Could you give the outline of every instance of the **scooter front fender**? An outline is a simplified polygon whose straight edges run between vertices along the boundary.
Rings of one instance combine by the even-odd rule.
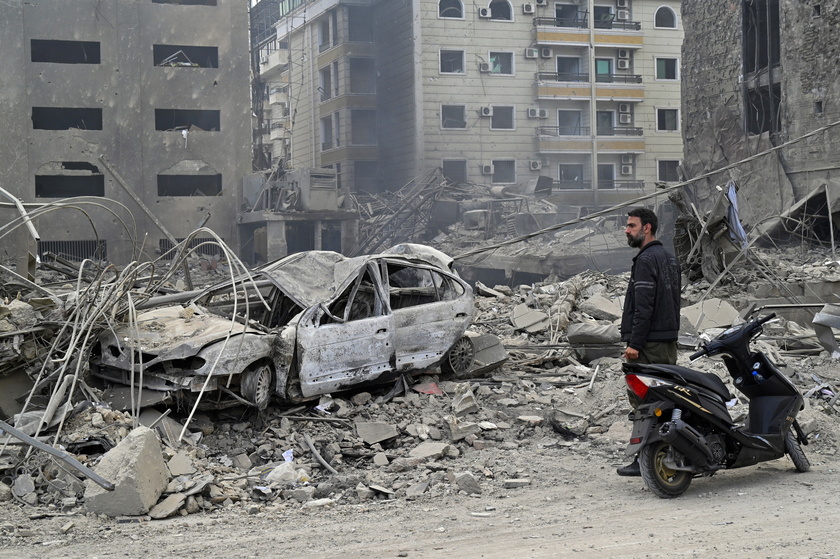
[[[630,456],[638,453],[646,444],[661,440],[661,436],[658,427],[661,418],[665,412],[673,408],[674,404],[663,401],[658,401],[641,405],[631,413],[632,429],[630,440],[625,450],[626,455]],[[654,411],[660,410],[658,416]],[[666,415],[670,417],[670,413]]]

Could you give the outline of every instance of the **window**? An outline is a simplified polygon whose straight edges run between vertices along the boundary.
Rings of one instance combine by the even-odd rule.
[[[615,135],[614,124],[614,111],[596,111],[596,135],[601,136],[608,136]]]
[[[33,129],[46,130],[68,130],[72,129],[87,130],[103,130],[102,108],[77,108],[55,107],[32,107],[32,121]]]
[[[491,13],[491,19],[508,21],[512,20],[512,8],[510,2],[507,0],[492,0],[489,5]]]
[[[743,9],[742,18],[743,64],[745,73],[750,73],[770,67],[778,66],[780,61],[780,17],[778,0],[754,0],[742,3]]]
[[[450,181],[456,183],[467,181],[467,160],[444,160],[442,163],[442,170],[444,177]]]
[[[158,196],[164,197],[167,196],[179,197],[200,196],[219,196],[222,192],[222,174],[200,175],[176,175],[158,174],[157,178]]]
[[[555,26],[560,27],[585,27],[586,25],[585,12],[580,12],[577,4],[555,4]]]
[[[324,18],[320,23],[318,27],[318,31],[319,51],[323,51],[331,46],[330,33],[330,23],[329,19]]]
[[[158,66],[183,67],[206,68],[218,68],[218,47],[211,47],[157,44],[153,46],[153,65]]]
[[[613,59],[596,59],[595,61],[596,81],[610,83],[613,81]]]
[[[656,58],[656,79],[663,80],[678,80],[678,63],[677,59],[671,58]]]
[[[583,189],[586,185],[583,180],[584,164],[561,164],[559,166],[559,176],[558,188],[563,189]]]
[[[389,297],[390,307],[394,310],[428,304],[446,300],[453,300],[463,294],[463,287],[436,271],[389,262],[387,264]]]
[[[329,115],[320,119],[321,150],[325,151],[333,148],[333,133],[332,116]]]
[[[376,83],[375,62],[373,58],[349,58],[350,75],[349,86],[350,93],[363,94],[371,94],[376,92]]]
[[[777,83],[772,86],[750,88],[746,93],[747,101],[745,111],[747,129],[750,134],[759,134],[765,132],[779,132],[781,128],[782,102],[781,97],[781,85]]]
[[[376,111],[372,110],[351,110],[351,143],[354,145],[377,145]]]
[[[331,70],[329,66],[328,66],[319,70],[319,85],[318,90],[320,93],[320,98],[321,102],[329,100],[332,96],[332,89]]]
[[[581,111],[577,110],[557,110],[558,120],[558,135],[573,135],[575,136],[582,135],[581,120]]]
[[[54,162],[47,165],[35,175],[35,186],[36,198],[66,198],[78,196],[104,196],[104,177],[96,166],[86,162],[67,162]]]
[[[608,29],[612,28],[613,22],[615,19],[615,15],[612,10],[612,6],[599,6],[595,5],[593,13],[593,23],[595,28],[604,29]]]
[[[657,109],[657,130],[662,131],[675,131],[679,129],[678,116],[678,109]]]
[[[441,105],[441,127],[451,129],[466,129],[465,110],[465,105]]]
[[[192,5],[217,6],[217,0],[152,0],[152,3],[159,4],[167,4],[188,5]]]
[[[660,160],[658,163],[658,181],[675,182],[679,181],[678,169],[679,165],[679,161],[675,160]]]
[[[187,129],[192,130],[197,129],[203,131],[220,131],[220,111],[216,110],[167,109],[155,109],[155,129],[159,131],[179,130],[183,130]]]
[[[490,52],[489,55],[491,73],[503,75],[513,75],[513,53],[509,52]]]
[[[494,171],[492,178],[492,183],[497,184],[516,183],[516,175],[515,160],[493,160],[492,163]]]
[[[439,12],[439,17],[444,18],[448,18],[463,19],[463,6],[460,0],[439,0],[439,4],[438,8]]]
[[[41,63],[82,64],[100,64],[100,42],[79,41],[45,40],[31,39],[31,61]]]
[[[460,50],[440,50],[440,73],[445,74],[464,74],[464,51]]]
[[[580,81],[580,59],[576,57],[557,57],[556,68],[557,66],[558,81]]]
[[[677,18],[675,12],[669,7],[663,6],[658,8],[655,14],[654,27],[659,28],[677,28]]]
[[[495,129],[510,130],[515,128],[514,110],[514,106],[493,106],[493,113],[491,119],[491,129]]]
[[[599,189],[615,189],[615,168],[613,164],[598,164],[597,167],[598,180],[597,187]]]
[[[347,25],[349,32],[349,40],[352,42],[360,42],[369,43],[373,42],[374,34],[374,22],[373,11],[370,7],[354,6],[348,6],[348,21]]]

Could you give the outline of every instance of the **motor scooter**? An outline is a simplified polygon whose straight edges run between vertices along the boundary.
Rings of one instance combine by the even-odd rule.
[[[689,357],[693,361],[703,356],[721,355],[735,387],[749,399],[749,410],[743,424],[735,424],[726,405],[733,397],[720,377],[678,365],[625,363],[623,367],[628,396],[633,409],[629,416],[634,425],[626,453],[631,456],[638,453],[642,477],[653,493],[662,498],[675,498],[684,493],[694,477],[712,475],[719,470],[743,467],[789,455],[797,471],[804,472],[810,470],[810,464],[800,445],[807,445],[807,439],[795,418],[804,405],[804,399],[796,387],[762,351],[751,351],[750,342],[762,333],[764,324],[775,317],[774,313],[761,318],[755,318],[727,329]]]

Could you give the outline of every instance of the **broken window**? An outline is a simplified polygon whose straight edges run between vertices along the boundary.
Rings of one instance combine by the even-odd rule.
[[[514,106],[493,106],[491,121],[491,129],[511,130],[515,128],[514,110]]]
[[[96,108],[39,107],[32,107],[32,117],[33,129],[46,130],[67,130],[71,129],[90,130],[102,130],[103,125],[102,108]]]
[[[318,27],[318,31],[319,51],[323,51],[330,47],[331,45],[330,20],[325,17],[320,23]]]
[[[658,8],[655,14],[654,23],[654,28],[677,28],[677,18],[675,12],[669,7],[663,6]]]
[[[152,3],[161,4],[191,5],[216,6],[217,4],[217,0],[152,0]]]
[[[507,0],[492,0],[489,5],[489,7],[491,14],[491,19],[508,21],[512,20],[512,8],[510,2]]]
[[[321,324],[337,322],[346,322],[384,315],[385,311],[370,269],[366,266],[364,272],[359,275],[354,283],[347,287],[344,291],[328,308],[321,320]]]
[[[47,165],[43,172],[39,172],[35,177],[35,186],[36,198],[65,198],[81,196],[104,196],[104,177],[96,166],[85,162],[60,162]]]
[[[584,167],[583,164],[564,164],[559,164],[558,185],[558,189],[582,189],[586,186],[583,180]]]
[[[158,196],[175,196],[179,197],[188,196],[219,196],[222,192],[222,174],[208,175],[182,175],[160,174],[157,177]]]
[[[679,121],[678,117],[679,113],[678,109],[657,109],[657,130],[662,131],[675,131],[679,130]]]
[[[377,145],[377,140],[376,111],[372,110],[351,110],[351,143],[354,145]]]
[[[494,74],[509,75],[513,75],[513,54],[510,52],[489,52],[490,68],[490,72]]]
[[[183,67],[210,68],[219,68],[218,47],[174,45],[157,44],[153,46],[153,65],[158,66]]]
[[[440,18],[450,18],[463,19],[463,6],[460,0],[439,0],[438,11]]]
[[[596,135],[601,136],[608,136],[615,135],[614,118],[614,111],[596,111]]]
[[[376,92],[376,83],[375,60],[372,58],[349,58],[350,75],[350,79],[349,83],[350,93],[363,94],[372,94]]]
[[[374,36],[374,22],[373,11],[370,7],[352,6],[348,6],[348,18],[349,40],[352,42],[362,42],[369,43],[373,42]]]
[[[593,17],[593,24],[595,28],[606,29],[611,29],[615,19],[615,15],[612,10],[612,6],[594,6]]]
[[[759,87],[747,91],[747,103],[745,108],[748,132],[752,134],[760,134],[764,132],[779,132],[781,128],[781,88],[779,83],[771,87]]]
[[[577,4],[555,4],[555,26],[562,27],[582,27],[586,25],[586,12],[580,12]]]
[[[220,131],[220,111],[216,110],[174,109],[155,109],[155,129],[159,131],[190,129],[196,128],[203,131]]]
[[[597,164],[597,189],[613,189],[616,187],[615,182],[615,165],[607,163],[609,164]]]
[[[679,162],[678,160],[658,160],[658,181],[675,182],[679,181],[679,176],[678,172]]]
[[[45,40],[31,39],[31,61],[41,63],[80,64],[100,64],[100,43],[87,41]]]
[[[64,240],[56,241],[42,240],[37,242],[37,253],[42,259],[46,253],[57,255],[69,260],[80,261],[87,259],[97,260],[105,260],[107,257],[107,246],[105,240]]]
[[[387,268],[390,308],[394,310],[458,298],[463,292],[462,286],[436,271],[398,264],[393,262],[387,262]]]
[[[743,13],[742,17],[743,27],[742,36],[743,44],[744,73],[747,74],[771,67],[778,66],[780,61],[780,39],[779,6],[778,0],[744,0],[743,5]]]
[[[464,74],[464,51],[460,50],[440,50],[440,73],[445,74]]]
[[[516,183],[516,175],[515,160],[492,160],[493,170],[492,183],[497,184]]]
[[[663,80],[674,80],[678,79],[678,61],[674,58],[656,58],[656,79]]]
[[[320,119],[321,149],[322,152],[333,148],[333,131],[332,116],[329,115]]]
[[[441,127],[451,129],[466,129],[465,109],[465,105],[441,105]]]
[[[442,163],[442,172],[446,179],[451,182],[458,183],[467,181],[467,160],[444,160]]]

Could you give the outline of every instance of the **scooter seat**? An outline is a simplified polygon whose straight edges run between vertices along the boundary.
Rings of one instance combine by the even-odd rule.
[[[700,386],[720,396],[724,401],[728,401],[733,398],[723,381],[716,375],[712,373],[703,373],[683,366],[662,364],[624,364],[625,369],[641,369],[645,372],[650,371],[655,371],[664,376],[680,379],[685,383]]]

